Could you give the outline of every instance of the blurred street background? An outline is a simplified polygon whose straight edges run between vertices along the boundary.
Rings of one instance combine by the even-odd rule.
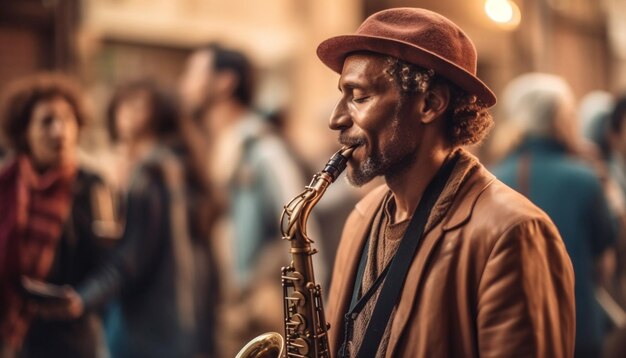
[[[42,178],[47,170],[63,172],[61,164],[39,166],[31,137],[21,144],[22,137],[35,123],[39,103],[53,113],[63,110],[55,100],[68,104],[78,124],[77,163],[99,190],[91,190],[84,207],[95,209],[86,225],[93,241],[94,264],[66,269],[64,262],[92,261],[83,251],[64,247],[66,226],[80,226],[80,219],[69,221],[52,240],[50,268],[24,275],[73,289],[66,294],[67,307],[16,317],[23,300],[14,294],[8,312],[18,324],[1,328],[0,357],[39,356],[30,346],[56,329],[48,322],[88,316],[98,322],[92,341],[80,349],[96,348],[96,356],[155,356],[152,350],[174,357],[230,357],[251,338],[267,330],[282,331],[282,297],[279,268],[288,262],[287,250],[276,225],[282,206],[298,193],[339,147],[336,134],[328,129],[328,118],[338,98],[338,75],[322,65],[314,51],[325,38],[350,33],[370,14],[392,7],[421,7],[440,13],[459,25],[473,41],[478,53],[478,76],[497,94],[499,102],[492,109],[496,127],[483,144],[470,149],[507,184],[521,191],[556,220],[576,269],[578,316],[577,356],[626,357],[626,124],[626,0],[0,0],[0,93],[4,99],[1,117],[0,166],[11,168],[33,165]],[[320,250],[315,267],[318,280],[326,290],[343,222],[359,198],[381,181],[356,189],[338,180],[317,207],[308,227]],[[551,171],[530,172],[527,179],[542,191],[528,193],[516,186],[519,153],[548,147],[589,171],[593,183],[590,188],[570,188],[558,198],[544,179]],[[5,198],[2,190],[11,188],[0,173],[0,216],[26,205]],[[599,188],[601,207],[589,215],[582,191]],[[4,242],[0,241],[0,269],[8,261]],[[68,333],[62,337],[70,344],[88,339]],[[175,344],[146,335],[141,329],[167,337]],[[540,124],[519,123],[523,112]],[[566,209],[579,205],[578,216],[566,216]],[[549,122],[559,133],[536,129]],[[68,80],[79,89],[77,93],[65,88]],[[528,100],[527,92],[543,100]],[[12,121],[27,123],[21,130]],[[31,92],[30,102],[19,99]],[[568,203],[560,198],[582,198]]]

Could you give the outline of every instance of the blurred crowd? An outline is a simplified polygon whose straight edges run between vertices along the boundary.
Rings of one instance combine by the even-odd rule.
[[[260,332],[283,330],[283,304],[280,267],[289,264],[288,244],[280,240],[279,221],[283,206],[300,192],[319,168],[311,168],[299,157],[282,130],[280,116],[261,113],[254,108],[255,82],[254,66],[243,52],[212,43],[191,53],[175,91],[166,91],[148,78],[121,84],[114,92],[105,114],[114,162],[107,170],[115,175],[103,176],[98,164],[84,159],[78,151],[78,138],[90,116],[83,105],[84,94],[73,79],[63,74],[42,73],[5,85],[0,104],[0,305],[0,357],[230,357]],[[626,98],[602,92],[591,93],[578,103],[566,80],[555,75],[529,72],[513,80],[500,95],[494,134],[475,152],[491,163],[493,174],[543,209],[553,219],[565,242],[576,274],[577,357],[626,356],[626,153]],[[320,252],[315,258],[316,279],[326,288],[343,222],[360,196],[339,181],[319,203],[307,227]]]
[[[106,125],[112,144],[113,163],[107,169],[79,155],[78,138],[89,117],[84,108],[84,96],[74,79],[61,74],[43,73],[24,78],[5,86],[0,106],[3,146],[0,176],[0,346],[2,357],[232,357],[248,340],[265,331],[283,331],[283,297],[279,269],[289,264],[288,244],[280,239],[279,219],[284,205],[302,191],[316,168],[308,168],[283,136],[279,115],[266,116],[253,108],[255,81],[254,67],[244,53],[212,43],[191,54],[181,75],[177,91],[166,91],[148,77],[117,86],[106,110]],[[335,191],[320,204],[319,216],[332,225],[320,226],[315,216],[308,221],[309,236],[317,239],[321,254],[315,255],[317,279],[325,286],[343,221],[358,198],[352,190]]]

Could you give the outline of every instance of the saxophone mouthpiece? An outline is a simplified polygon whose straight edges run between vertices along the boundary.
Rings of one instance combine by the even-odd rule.
[[[328,173],[332,178],[333,183],[337,178],[345,169],[347,165],[348,160],[356,146],[344,146],[332,156],[322,171]]]

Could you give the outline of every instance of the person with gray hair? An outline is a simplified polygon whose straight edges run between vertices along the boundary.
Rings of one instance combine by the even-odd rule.
[[[561,234],[572,261],[575,274],[575,294],[577,323],[575,357],[599,356],[606,328],[605,316],[594,297],[594,286],[600,281],[602,276],[611,276],[610,269],[597,272],[597,268],[609,266],[601,264],[613,249],[616,239],[616,235],[601,184],[594,170],[578,157],[581,140],[575,112],[575,100],[571,89],[564,79],[554,75],[539,73],[530,73],[516,78],[506,87],[502,99],[505,116],[518,135],[519,143],[493,172],[499,179],[526,196],[550,216]]]
[[[564,146],[570,151],[576,152],[579,145],[578,128],[576,124],[576,117],[574,112],[575,104],[574,96],[567,82],[562,78],[554,75],[539,73],[529,73],[521,76],[510,82],[503,92],[502,101],[506,119],[511,121],[512,127],[516,129],[522,138],[527,136],[550,137]]]

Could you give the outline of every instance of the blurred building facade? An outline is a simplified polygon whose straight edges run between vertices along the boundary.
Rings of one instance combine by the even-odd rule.
[[[0,88],[9,81],[40,70],[51,70],[56,69],[70,71],[75,69],[77,55],[74,51],[73,38],[78,31],[77,26],[79,18],[78,0],[54,1],[25,0],[21,1],[0,0]]]
[[[315,55],[315,47],[323,38],[353,31],[363,18],[381,9],[402,6],[418,6],[440,12],[459,24],[474,41],[479,53],[479,73],[497,93],[511,78],[523,72],[538,71],[555,73],[567,79],[579,97],[592,90],[603,89],[619,93],[626,88],[626,37],[625,33],[626,5],[619,0],[515,0],[521,15],[521,22],[512,28],[491,21],[485,11],[485,0],[454,1],[363,0],[273,1],[231,0],[0,0],[0,90],[5,81],[42,69],[58,69],[78,75],[87,87],[94,104],[96,123],[83,139],[85,150],[96,152],[107,144],[103,123],[104,105],[114,85],[133,78],[150,77],[173,90],[187,55],[194,48],[215,40],[245,50],[258,65],[261,88],[257,101],[261,109],[268,112],[283,110],[287,116],[289,133],[304,157],[319,145],[326,132],[325,117],[337,95],[335,91],[337,76],[323,66]]]

